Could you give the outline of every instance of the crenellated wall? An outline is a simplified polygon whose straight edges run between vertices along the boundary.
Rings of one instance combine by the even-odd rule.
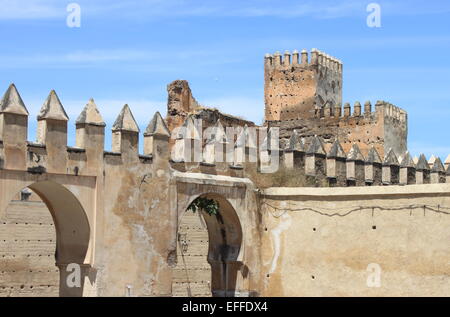
[[[326,144],[331,144],[338,139],[346,151],[349,151],[354,142],[358,145],[362,152],[367,155],[371,147],[375,147],[382,157],[391,147],[397,153],[403,153],[407,151],[407,115],[405,111],[393,105],[383,101],[377,101],[374,108],[369,100],[363,106],[357,101],[352,108],[349,103],[346,103],[343,108],[339,106],[333,107],[326,106],[324,109],[316,113],[315,117],[307,119],[296,119],[280,121],[274,121],[268,122],[268,127],[276,127],[280,128],[280,138],[289,138],[293,131],[297,131],[301,137],[310,138],[316,135],[322,137]]]
[[[354,103],[353,110],[348,102],[342,108],[343,64],[339,60],[313,48],[310,59],[307,51],[303,50],[301,55],[296,51],[291,55],[288,51],[284,55],[284,59],[278,52],[273,55],[267,54],[265,58],[265,124],[270,127],[280,127],[282,137],[289,137],[293,130],[297,130],[302,137],[310,137],[316,135],[323,137],[325,143],[333,143],[337,138],[341,141],[345,150],[349,150],[353,143],[357,143],[363,153],[367,154],[371,146],[375,146],[382,156],[391,148],[400,154],[407,151],[407,112],[385,101],[378,101],[373,109],[369,101],[362,106],[359,102]]]
[[[253,135],[249,132],[252,128],[246,127],[240,129],[235,139],[229,139],[226,132],[230,127],[223,127],[219,120],[212,130],[212,138],[204,140],[197,128],[191,115],[182,126],[187,130],[175,140],[171,166],[178,171],[238,177],[248,177],[261,187],[282,186],[293,186],[336,187],[359,186],[424,184],[450,182],[450,172],[448,162],[444,165],[440,158],[432,157],[429,164],[423,154],[414,162],[408,151],[398,154],[392,148],[384,155],[380,155],[375,145],[362,151],[356,142],[340,143],[338,139],[327,145],[319,135],[304,139],[296,129],[288,140],[276,142],[270,134],[276,128],[267,129],[263,128],[255,129]],[[278,183],[280,174],[284,174],[282,183]],[[385,109],[379,106],[378,111],[383,115]],[[298,183],[299,179],[303,179],[303,183]]]
[[[198,119],[202,119],[204,128],[214,125],[219,120],[228,126],[232,126],[236,127],[245,125],[254,126],[254,123],[235,116],[222,113],[218,109],[205,107],[200,105],[193,96],[192,92],[187,81],[183,80],[175,80],[167,86],[168,96],[167,115],[166,119],[169,130],[172,131],[176,128],[182,126],[188,116],[193,115]]]
[[[29,188],[41,198],[53,218],[56,233],[55,272],[59,272],[60,296],[170,296],[180,293],[172,287],[178,282],[184,287],[187,279],[180,277],[179,236],[183,216],[189,205],[199,197],[217,200],[220,205],[219,216],[203,214],[208,232],[208,253],[202,239],[202,253],[211,267],[211,281],[205,281],[204,262],[197,262],[203,273],[197,276],[203,287],[211,284],[211,294],[217,296],[380,295],[423,295],[428,290],[437,295],[448,295],[446,248],[450,184],[450,157],[444,162],[437,157],[412,158],[406,148],[407,112],[385,102],[377,102],[374,110],[370,104],[340,107],[340,85],[331,93],[332,82],[327,80],[317,90],[326,102],[319,108],[301,104],[281,120],[270,121],[267,127],[256,127],[253,123],[198,106],[186,81],[177,81],[168,86],[168,120],[156,113],[145,130],[140,131],[129,105],[123,107],[112,127],[112,148],[106,152],[104,146],[106,125],[93,99],[89,101],[76,121],[76,145],[67,146],[67,127],[69,118],[55,91],[51,91],[37,118],[37,141],[27,141],[28,112],[15,86],[11,84],[0,103],[0,219],[6,219],[5,210],[21,189]],[[266,68],[281,76],[294,73],[293,82],[321,75],[338,80],[342,74],[342,63],[315,51],[310,62],[306,53],[266,58]],[[377,263],[386,271],[384,289],[367,290],[364,285],[364,271],[369,263]],[[72,288],[67,285],[68,268],[73,262],[81,267],[82,287]],[[0,265],[13,271],[25,268],[2,257]],[[7,233],[2,235],[10,247],[14,236]],[[144,152],[139,154],[139,139],[143,132]],[[280,92],[270,97],[279,100],[286,97]],[[292,94],[290,102],[304,96]],[[16,256],[15,251],[10,248],[8,256]],[[304,121],[298,114],[308,114]]]
[[[311,118],[315,116],[315,113],[327,105],[339,105],[342,103],[343,65],[339,60],[315,49],[311,51],[311,58],[309,59],[308,52],[304,50],[300,53],[295,50],[292,55],[287,50],[283,56],[278,52],[273,55],[267,54],[265,57],[265,117],[266,121],[280,121],[303,118]]]
[[[161,116],[156,114],[144,134],[144,154],[138,153],[139,130],[129,107],[125,105],[112,128],[113,140],[112,151],[104,151],[105,125],[94,101],[90,100],[76,121],[76,147],[67,147],[67,127],[68,117],[56,93],[52,91],[43,106],[38,116],[38,130],[36,142],[27,142],[28,112],[15,86],[11,85],[3,97],[0,107],[0,218],[3,218],[7,206],[22,188],[28,187],[41,197],[54,219],[57,239],[56,254],[51,256],[60,274],[59,293],[63,296],[126,296],[126,285],[132,285],[134,295],[150,296],[171,294],[171,270],[168,256],[176,250],[173,234],[176,223],[171,221],[170,202],[173,196],[169,195],[170,168],[168,143],[170,134]],[[66,269],[72,262],[82,267],[82,289],[70,288],[65,283],[69,273]],[[6,265],[7,258],[0,258],[0,266]],[[161,230],[167,235],[164,239],[156,241],[156,237],[163,237]],[[27,269],[19,265],[11,270]],[[12,235],[7,240],[14,240]]]

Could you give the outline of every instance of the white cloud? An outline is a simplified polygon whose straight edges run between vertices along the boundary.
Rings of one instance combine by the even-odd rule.
[[[97,50],[82,50],[58,54],[42,54],[20,55],[6,55],[0,56],[0,67],[7,68],[17,68],[43,66],[41,65],[50,66],[67,65],[74,64],[78,65],[87,64],[96,64],[106,62],[139,61],[147,59],[158,58],[160,53],[140,50],[131,50],[99,49]]]
[[[64,17],[66,14],[65,7],[60,5],[56,1],[42,0],[0,0],[0,19],[6,20],[23,19],[44,19],[60,17]]]

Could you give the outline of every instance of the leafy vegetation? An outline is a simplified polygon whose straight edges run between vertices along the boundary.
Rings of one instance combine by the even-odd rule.
[[[199,197],[191,203],[187,210],[196,213],[198,210],[202,210],[210,215],[218,215],[219,211],[219,204],[216,200],[203,197]]]

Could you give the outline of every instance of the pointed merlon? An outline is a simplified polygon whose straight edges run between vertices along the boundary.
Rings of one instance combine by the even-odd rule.
[[[220,118],[210,130],[210,134],[206,144],[223,143],[227,143],[227,137],[223,126],[220,120]]]
[[[307,154],[317,154],[326,155],[326,152],[324,148],[324,145],[321,139],[317,136],[315,136],[312,140],[310,147],[308,149]]]
[[[10,113],[22,115],[29,115],[28,111],[15,85],[11,84],[5,93],[0,103],[0,113]]]
[[[112,130],[113,132],[120,131],[124,131],[135,132],[139,133],[140,131],[138,126],[130,109],[128,105],[126,104],[122,109],[119,115],[113,125]]]
[[[444,164],[446,167],[450,166],[450,155],[448,155],[444,163]]]
[[[37,118],[39,120],[49,119],[63,121],[68,121],[69,119],[59,98],[54,90],[52,90],[43,105]]]
[[[413,159],[414,165],[415,163],[416,167],[419,161],[419,159],[416,155]]]
[[[430,169],[432,169],[436,160],[437,159],[435,155],[432,155],[428,161],[428,166],[429,164]]]
[[[328,154],[328,158],[346,158],[347,156],[340,143],[337,139],[333,144]]]
[[[236,145],[235,147],[240,147],[257,148],[256,143],[256,133],[251,133],[247,124],[246,124],[239,134],[237,138]]]
[[[201,133],[198,128],[196,124],[196,122],[193,116],[194,115],[189,115],[185,121],[184,122],[182,126],[185,130],[185,134],[182,138],[194,139],[196,140],[201,139]]]
[[[87,124],[97,126],[102,126],[102,127],[106,126],[106,125],[97,107],[93,98],[91,98],[84,108],[80,115],[79,116],[76,121],[76,124]]]
[[[367,160],[367,162],[372,164],[375,163],[381,164],[382,162],[381,158],[379,154],[375,148],[375,147],[372,146],[368,153]]]
[[[385,159],[383,163],[385,165],[399,165],[398,159],[397,158],[392,148],[391,147],[385,157]]]
[[[156,112],[148,126],[147,127],[144,136],[149,136],[158,135],[170,137],[170,132],[164,120],[159,112]]]
[[[245,147],[246,143],[246,129],[249,127],[246,125],[242,128],[240,128],[240,132],[239,132],[236,140],[236,144],[235,147]]]
[[[419,157],[418,163],[416,165],[416,170],[430,170],[428,163],[424,154],[421,154]]]
[[[411,157],[411,156],[408,150],[401,156],[400,161],[400,166],[403,168],[415,168],[415,163]]]
[[[261,147],[262,150],[268,150],[266,149],[273,150],[279,150],[279,142],[278,145],[278,149],[276,146],[273,141],[274,141],[277,136],[278,135],[274,135],[274,128],[270,128],[268,131],[266,136]]]
[[[288,151],[292,151],[305,152],[305,146],[303,140],[300,136],[296,130],[295,129],[292,135],[289,140],[287,149]]]
[[[356,144],[353,144],[352,147],[347,156],[347,160],[350,161],[364,161],[365,159],[359,148],[360,147]]]
[[[432,172],[436,172],[443,173],[445,172],[445,168],[440,158],[438,157],[436,157],[434,161],[433,167],[432,168]]]

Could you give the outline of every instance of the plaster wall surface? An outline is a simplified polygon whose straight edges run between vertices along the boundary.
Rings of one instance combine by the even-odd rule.
[[[271,188],[264,191],[264,199],[262,204],[263,226],[268,230],[263,234],[262,259],[262,296],[450,296],[450,234],[448,230],[450,223],[450,184],[431,185],[423,185],[358,188],[358,192],[349,188],[336,189],[288,188]],[[381,269],[379,287],[369,287],[374,265]]]
[[[13,200],[8,206],[6,212],[0,220],[0,297],[53,297],[59,295],[59,269],[55,264],[56,234],[53,220],[49,211],[43,202],[38,199],[32,199],[35,201],[27,201]]]

